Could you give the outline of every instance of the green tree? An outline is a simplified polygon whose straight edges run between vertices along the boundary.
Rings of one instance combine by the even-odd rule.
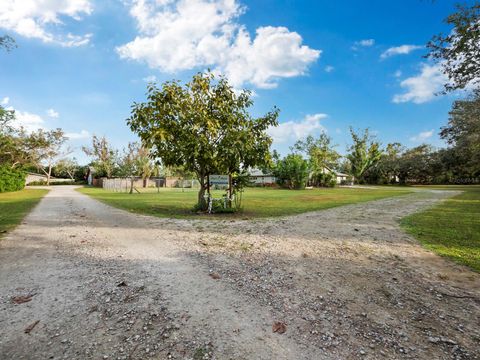
[[[292,189],[301,189],[305,188],[307,180],[309,175],[308,162],[299,154],[290,154],[278,162],[277,166],[274,172],[275,177],[277,178],[277,182],[282,186]]]
[[[454,27],[447,36],[442,34],[434,36],[427,46],[430,52],[427,56],[432,58],[438,62],[441,66],[444,74],[447,75],[449,81],[444,85],[445,93],[459,89],[463,89],[468,85],[478,85],[480,78],[480,3],[476,0],[471,6],[463,5],[457,5],[457,11],[446,18],[445,22]]]
[[[150,150],[143,146],[140,146],[138,150],[138,160],[137,160],[140,173],[140,175],[142,178],[143,183],[143,187],[147,186],[148,179],[151,177],[154,172],[154,164],[150,156]]]
[[[386,147],[385,151],[383,152],[379,161],[375,165],[365,172],[364,178],[367,183],[374,184],[381,184],[394,183],[398,181],[399,174],[400,160],[401,156],[405,149],[400,143],[389,143]]]
[[[92,147],[83,147],[82,149],[86,155],[93,158],[92,164],[96,171],[97,176],[106,176],[107,178],[111,178],[115,169],[118,157],[118,151],[111,146],[105,136],[101,137],[101,138],[94,135],[92,138]]]
[[[399,179],[401,184],[410,183],[427,184],[431,183],[435,175],[435,169],[434,162],[436,159],[435,154],[431,146],[426,144],[423,144],[414,148],[406,150],[402,155],[399,161]]]
[[[332,139],[327,134],[322,132],[317,139],[310,135],[303,140],[297,141],[292,148],[294,152],[306,154],[308,157],[310,173],[312,180],[316,186],[330,186],[334,177],[331,171],[337,169],[341,156],[335,149],[336,145],[332,145]]]
[[[66,158],[59,160],[55,165],[54,170],[55,176],[66,177],[68,176],[71,180],[75,180],[76,173],[77,173],[80,167],[76,159],[77,158]]]
[[[357,181],[364,181],[363,176],[367,171],[378,163],[382,155],[382,151],[380,147],[380,143],[375,140],[369,133],[368,129],[364,130],[363,134],[358,134],[350,127],[350,132],[352,137],[353,143],[348,149],[349,153],[346,157],[350,161],[351,167],[351,172]]]
[[[207,188],[207,177],[212,174],[234,174],[244,168],[260,166],[270,161],[269,147],[272,141],[265,131],[270,127],[277,125],[278,110],[276,109],[259,118],[253,118],[247,111],[253,104],[250,92],[244,90],[238,93],[230,86],[225,78],[221,77],[217,81],[212,73],[196,74],[191,81],[184,86],[176,81],[166,82],[158,89],[155,84],[148,84],[147,101],[143,103],[134,103],[131,116],[127,121],[132,131],[137,134],[145,145],[150,148],[153,156],[160,158],[164,166],[183,166],[187,170],[195,173],[200,185],[198,196],[198,208],[206,209],[204,195]]]
[[[15,112],[12,110],[8,110],[4,108],[4,107],[0,105],[0,133],[5,134],[3,133],[11,132],[12,128],[11,124],[12,122],[15,118]]]
[[[142,147],[136,142],[133,142],[128,144],[127,148],[124,149],[122,156],[119,157],[118,162],[118,171],[119,175],[130,179],[130,188],[129,193],[132,194],[134,187],[135,177],[140,175],[142,171],[141,151]]]
[[[457,160],[457,173],[461,176],[480,176],[480,89],[476,89],[469,98],[455,101],[449,114],[449,124],[441,129],[440,136],[451,146]]]
[[[68,150],[62,152],[62,148],[67,139],[62,129],[58,128],[57,129],[48,131],[40,129],[30,135],[29,140],[32,153],[32,164],[44,173],[47,177],[47,185],[49,185],[53,166],[58,158],[64,156],[68,153]]]

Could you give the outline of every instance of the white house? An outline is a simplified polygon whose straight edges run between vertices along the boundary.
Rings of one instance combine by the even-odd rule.
[[[271,174],[264,174],[261,170],[257,169],[254,168],[249,171],[249,178],[252,184],[259,186],[270,186],[276,183],[276,177]]]
[[[336,176],[336,178],[337,184],[341,184],[343,182],[347,182],[349,177],[352,178],[350,175],[338,172],[334,172]]]
[[[343,182],[347,182],[349,178],[353,178],[349,175],[344,173],[338,172],[329,168],[325,167],[322,172],[325,174],[328,173],[332,174],[335,176],[337,184],[341,184]]]

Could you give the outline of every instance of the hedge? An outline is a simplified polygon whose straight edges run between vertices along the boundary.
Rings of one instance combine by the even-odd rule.
[[[0,193],[5,192],[9,192],[22,190],[25,186],[26,174],[21,170],[16,169],[12,169],[10,165],[0,165]]]

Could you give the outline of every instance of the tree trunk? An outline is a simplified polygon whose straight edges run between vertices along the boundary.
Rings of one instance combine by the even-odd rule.
[[[206,210],[208,205],[204,198],[206,187],[205,181],[205,177],[203,176],[198,176],[198,179],[200,183],[200,188],[198,193],[197,204],[198,208],[201,210]]]
[[[133,194],[134,182],[134,177],[132,177],[134,176],[130,177],[130,189],[129,194]]]
[[[50,184],[50,180],[52,167],[51,162],[48,166],[47,182],[47,186],[51,185]]]

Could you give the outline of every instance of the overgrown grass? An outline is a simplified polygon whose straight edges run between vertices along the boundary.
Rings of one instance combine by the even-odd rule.
[[[480,186],[429,186],[425,188],[444,190],[462,190],[463,193],[447,200],[436,206],[425,211],[408,216],[402,220],[402,225],[407,231],[418,239],[424,246],[440,255],[452,259],[457,262],[468,266],[478,272],[480,272]]]
[[[381,187],[377,188],[331,188],[307,190],[291,190],[260,188],[247,188],[243,196],[243,211],[235,214],[220,214],[213,217],[223,218],[235,217],[246,218],[259,218],[272,217],[296,214],[350,204],[380,199],[409,193],[410,189],[394,187]],[[196,202],[197,192],[193,190],[187,190],[183,192],[179,189],[162,189],[159,193],[151,192],[132,194],[113,192],[97,188],[85,187],[78,190],[81,192],[113,206],[128,210],[132,212],[152,215],[160,217],[200,217],[191,211]],[[220,197],[221,191],[214,195]]]
[[[0,237],[8,231],[12,229],[21,222],[24,217],[40,200],[48,191],[43,189],[24,189],[24,190],[13,192],[0,193]]]

